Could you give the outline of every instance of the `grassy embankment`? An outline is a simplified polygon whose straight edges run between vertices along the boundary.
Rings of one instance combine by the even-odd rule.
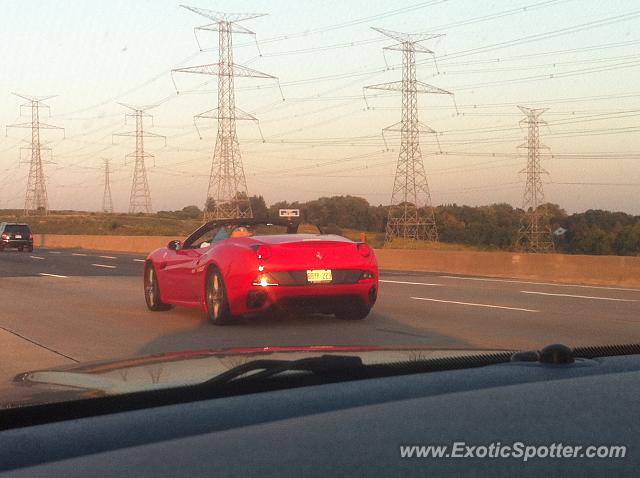
[[[149,236],[153,235],[182,237],[188,234],[201,224],[201,221],[159,217],[154,215],[105,214],[97,213],[67,212],[53,212],[46,216],[24,216],[15,211],[0,211],[0,221],[15,222],[25,222],[29,224],[35,234],[91,235],[118,235]]]

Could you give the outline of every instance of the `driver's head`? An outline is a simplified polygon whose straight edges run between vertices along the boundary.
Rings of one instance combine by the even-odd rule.
[[[235,228],[232,232],[230,237],[234,238],[241,237],[248,237],[252,235],[252,234],[249,230],[249,229],[243,226],[240,226]]]

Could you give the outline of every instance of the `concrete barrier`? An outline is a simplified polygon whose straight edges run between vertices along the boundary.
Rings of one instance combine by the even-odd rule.
[[[555,254],[532,254],[500,252],[400,250],[396,249],[376,249],[376,254],[381,269],[436,272],[449,274],[472,275],[503,278],[518,278],[541,281],[552,281],[568,283],[621,286],[626,287],[640,287],[640,257],[571,255]],[[45,235],[35,234],[34,241],[36,247],[66,248],[79,248],[103,251],[146,253],[163,246],[176,237],[158,236],[101,236],[79,235]]]
[[[433,251],[378,249],[376,253],[380,267],[388,269],[440,272],[449,274],[472,275],[506,278],[520,278],[541,281],[550,281],[581,284],[610,285],[629,287],[640,287],[640,257],[616,256],[599,256],[552,254],[535,254],[499,252],[449,251]]]

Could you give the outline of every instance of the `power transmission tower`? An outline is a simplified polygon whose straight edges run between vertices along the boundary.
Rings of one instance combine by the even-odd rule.
[[[530,252],[546,252],[553,251],[554,247],[551,230],[544,201],[544,195],[541,175],[549,173],[541,167],[541,156],[540,149],[549,149],[540,143],[539,130],[539,125],[547,123],[539,117],[549,108],[533,109],[519,106],[517,107],[527,116],[520,121],[521,125],[526,124],[528,131],[526,142],[518,147],[527,149],[527,167],[520,173],[526,173],[526,183],[523,201],[524,214],[518,236],[517,245],[520,249]]]
[[[255,33],[238,24],[238,22],[263,16],[264,14],[223,13],[182,5],[187,9],[214,22],[194,29],[218,32],[219,56],[217,63],[175,69],[173,72],[191,73],[218,76],[218,107],[195,116],[194,121],[198,118],[210,118],[217,119],[217,136],[213,156],[207,195],[204,210],[204,220],[247,217],[252,217],[252,213],[236,130],[236,120],[247,120],[258,121],[255,117],[235,107],[234,77],[245,77],[277,79],[276,77],[234,63],[232,38],[234,33],[255,35]]]
[[[31,122],[8,125],[6,128],[31,128],[31,140],[29,148],[20,148],[30,150],[31,154],[29,172],[25,197],[24,214],[48,214],[49,207],[46,183],[46,177],[44,173],[42,151],[51,151],[51,148],[46,147],[41,143],[40,132],[41,129],[47,129],[64,130],[63,128],[40,122],[40,109],[43,108],[49,109],[49,106],[42,102],[54,97],[55,96],[41,97],[31,97],[20,95],[15,93],[13,94],[28,101],[28,103],[20,105],[20,109],[27,107],[31,109]]]
[[[435,133],[435,131],[418,120],[417,93],[424,93],[453,95],[450,92],[416,80],[416,72],[415,53],[434,53],[419,43],[440,36],[433,34],[405,34],[378,28],[372,28],[400,43],[384,48],[390,50],[401,51],[403,57],[402,80],[368,86],[365,89],[398,91],[402,92],[402,114],[400,122],[383,129],[383,133],[391,131],[401,132],[401,145],[396,170],[385,236],[385,245],[397,238],[413,241],[418,240],[438,241],[438,236],[428,183],[420,147],[420,132]]]
[[[136,122],[136,127],[135,131],[119,133],[115,133],[114,136],[135,136],[136,140],[136,148],[134,152],[126,155],[126,158],[134,158],[135,162],[134,171],[129,206],[129,213],[132,214],[140,212],[147,213],[152,213],[151,198],[147,175],[145,162],[147,158],[154,159],[153,155],[144,151],[144,137],[162,138],[166,140],[167,137],[153,133],[144,130],[143,120],[145,117],[152,118],[151,115],[146,114],[146,111],[154,106],[144,107],[140,107],[128,105],[120,103],[124,107],[128,108],[135,113],[125,113],[125,122],[128,117],[134,117]]]
[[[114,211],[112,198],[110,184],[110,159],[104,159],[104,172],[105,176],[104,183],[104,189],[102,205],[102,211],[105,213],[113,213]]]

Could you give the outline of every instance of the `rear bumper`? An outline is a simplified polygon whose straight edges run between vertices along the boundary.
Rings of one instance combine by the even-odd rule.
[[[372,308],[377,298],[378,288],[378,281],[370,281],[353,284],[339,284],[292,286],[253,286],[247,292],[242,303],[237,303],[235,309],[232,304],[232,312],[238,314],[261,312],[276,308],[299,308],[311,311],[326,313],[332,313],[338,308],[358,301],[362,306]]]
[[[0,247],[7,248],[18,248],[22,247],[26,248],[33,247],[33,241],[28,240],[22,240],[6,239],[0,241]]]

